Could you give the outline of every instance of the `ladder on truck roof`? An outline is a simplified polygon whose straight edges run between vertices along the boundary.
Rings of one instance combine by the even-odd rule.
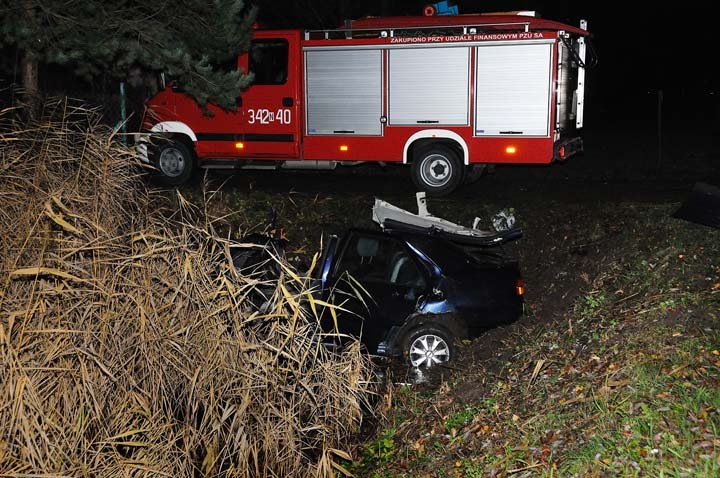
[[[555,21],[533,16],[534,12],[519,12],[515,14],[504,13],[486,15],[482,14],[423,17],[370,17],[353,21],[348,20],[343,27],[334,29],[312,30],[307,30],[303,33],[306,40],[369,38],[384,38],[398,36],[427,36],[435,34],[446,35],[460,35],[490,33],[499,31],[512,32],[548,31],[581,36],[588,36],[587,26],[576,27]]]
[[[418,36],[434,34],[439,31],[446,35],[463,35],[481,33],[497,30],[530,32],[530,21],[522,22],[478,23],[435,25],[426,25],[391,28],[354,28],[347,24],[344,28],[319,30],[305,30],[304,35],[304,40],[333,39],[374,38],[382,38],[398,36],[398,31],[402,36],[410,32],[414,35]]]

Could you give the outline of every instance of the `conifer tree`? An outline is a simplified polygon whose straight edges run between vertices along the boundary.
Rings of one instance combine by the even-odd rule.
[[[90,79],[101,73],[110,73],[122,79],[133,65],[165,72],[180,83],[185,91],[203,105],[211,101],[231,110],[241,90],[248,85],[250,78],[245,73],[234,68],[222,68],[226,64],[235,65],[234,59],[249,46],[251,24],[255,16],[255,9],[241,0],[112,0],[0,0],[0,43],[20,49],[23,86],[29,96],[35,96],[38,88],[38,64],[44,62],[71,66],[78,75]]]

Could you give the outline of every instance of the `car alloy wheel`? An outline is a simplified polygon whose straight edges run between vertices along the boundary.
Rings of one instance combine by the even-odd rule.
[[[417,367],[423,366],[427,368],[447,362],[450,358],[450,348],[446,341],[440,336],[432,334],[418,336],[410,345],[409,350],[409,359],[412,366]]]

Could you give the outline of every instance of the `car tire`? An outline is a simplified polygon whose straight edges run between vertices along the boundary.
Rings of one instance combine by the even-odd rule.
[[[453,192],[463,181],[465,169],[457,154],[451,149],[443,145],[433,145],[420,151],[416,156],[411,167],[412,180],[417,188],[433,196],[444,196]]]
[[[186,183],[192,176],[195,166],[195,158],[193,153],[189,147],[182,142],[169,139],[159,140],[157,144],[150,147],[152,163],[157,170],[157,181],[164,185],[171,186],[176,186]]]
[[[418,368],[428,368],[446,363],[453,359],[455,355],[454,336],[443,328],[432,325],[424,325],[409,332],[402,341],[402,352],[408,363],[412,366]]]

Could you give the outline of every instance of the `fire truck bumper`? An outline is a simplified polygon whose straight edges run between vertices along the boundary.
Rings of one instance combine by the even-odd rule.
[[[584,147],[582,138],[578,137],[558,141],[555,145],[554,150],[554,154],[553,161],[564,161],[576,154],[584,152]]]
[[[148,146],[150,134],[146,133],[138,133],[134,135],[136,156],[141,162],[149,164],[150,162],[148,155]]]

